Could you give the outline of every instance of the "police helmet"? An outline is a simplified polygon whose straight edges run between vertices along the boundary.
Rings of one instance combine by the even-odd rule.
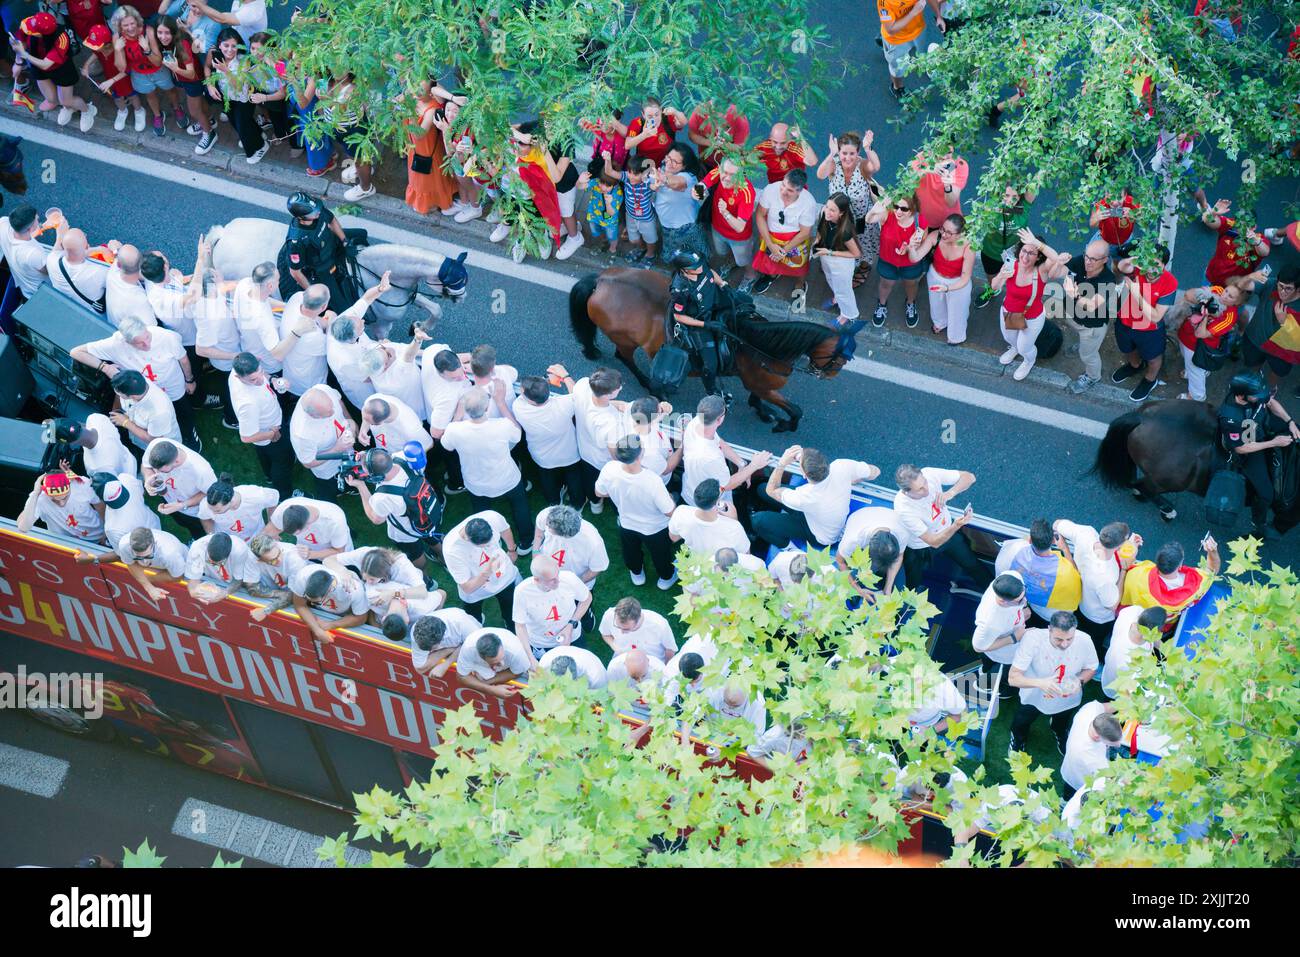
[[[704,269],[707,265],[705,257],[695,250],[679,250],[674,253],[670,263],[674,270],[689,270]]]
[[[318,199],[303,191],[297,191],[287,200],[287,211],[294,217],[298,219],[310,217],[321,213],[322,205]]]
[[[1252,402],[1263,402],[1269,398],[1270,392],[1261,374],[1256,371],[1243,371],[1236,374],[1230,382],[1229,395],[1235,397],[1240,396],[1245,397]]]

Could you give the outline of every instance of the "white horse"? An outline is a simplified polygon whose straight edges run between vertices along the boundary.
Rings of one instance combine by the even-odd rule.
[[[417,305],[429,314],[430,326],[442,316],[441,306],[430,297],[437,296],[457,301],[465,297],[468,277],[463,265],[466,253],[453,258],[423,248],[397,244],[378,243],[361,248],[356,257],[363,289],[376,284],[384,272],[389,272],[392,289],[371,306],[370,315],[375,323],[374,333],[385,337],[392,324],[403,318],[409,306]],[[288,222],[240,216],[226,224],[212,227],[206,236],[212,248],[212,266],[225,280],[246,278],[259,263],[276,261],[288,231]]]

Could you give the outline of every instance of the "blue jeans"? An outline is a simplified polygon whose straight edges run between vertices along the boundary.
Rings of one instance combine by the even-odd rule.
[[[840,337],[837,343],[836,352],[848,359],[853,359],[856,349],[856,333],[867,326],[867,319],[858,318],[843,326],[832,322],[831,327],[839,333]]]

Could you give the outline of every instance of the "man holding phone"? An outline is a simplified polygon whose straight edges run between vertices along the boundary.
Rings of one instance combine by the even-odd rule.
[[[904,528],[911,536],[904,557],[905,578],[909,588],[920,587],[922,577],[935,552],[943,553],[958,565],[974,584],[975,597],[979,597],[993,579],[992,570],[975,556],[965,536],[956,533],[972,519],[973,511],[970,505],[955,520],[949,515],[948,502],[974,485],[976,478],[972,472],[932,468],[921,468],[905,463],[896,470],[896,483],[899,489],[894,501],[894,508]]]

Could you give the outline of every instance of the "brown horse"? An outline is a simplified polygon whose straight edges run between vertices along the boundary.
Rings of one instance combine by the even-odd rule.
[[[650,379],[636,366],[635,353],[639,346],[651,360],[665,342],[665,318],[669,303],[669,276],[648,270],[618,267],[584,277],[571,289],[569,302],[571,326],[588,360],[601,357],[594,341],[600,329],[613,341],[618,359],[625,364],[644,388],[651,389]],[[843,357],[836,354],[837,333],[817,323],[801,321],[765,322],[758,316],[738,319],[741,341],[735,349],[736,371],[749,394],[749,404],[765,423],[777,420],[765,405],[777,408],[786,416],[772,431],[795,431],[804,411],[780,393],[801,355],[809,357],[809,371],[820,378],[834,378],[845,363]]]
[[[1178,514],[1164,493],[1190,491],[1204,497],[1216,465],[1217,413],[1209,403],[1174,399],[1150,403],[1113,421],[1099,447],[1092,470],[1107,488],[1129,488],[1138,499],[1155,501],[1164,519],[1172,521]]]

